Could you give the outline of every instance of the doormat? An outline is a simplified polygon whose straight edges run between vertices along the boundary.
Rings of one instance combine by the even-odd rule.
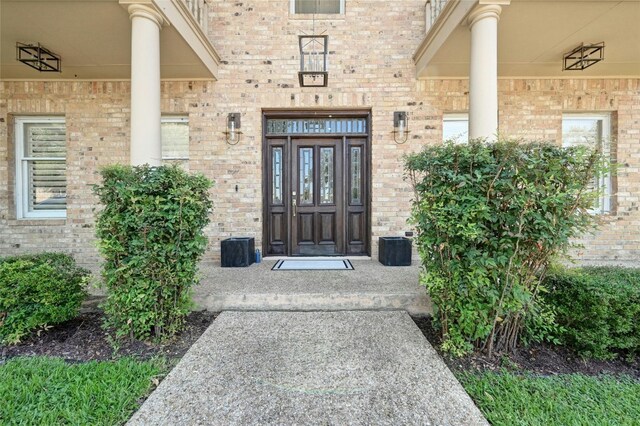
[[[352,263],[348,260],[326,260],[278,260],[271,270],[354,270]]]

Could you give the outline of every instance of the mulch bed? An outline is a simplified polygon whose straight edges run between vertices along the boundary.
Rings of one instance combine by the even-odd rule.
[[[604,374],[619,375],[627,375],[640,379],[640,359],[636,357],[635,361],[627,361],[621,358],[611,361],[585,360],[567,348],[545,344],[534,344],[527,348],[521,348],[511,354],[496,354],[492,357],[482,354],[475,353],[462,358],[453,358],[439,350],[441,341],[438,331],[434,328],[430,317],[413,319],[424,335],[439,353],[449,368],[455,371],[498,371],[505,369],[514,372],[526,372],[543,376],[560,374],[579,373],[592,376]]]
[[[125,356],[147,359],[158,356],[162,356],[172,359],[180,359],[192,345],[216,318],[217,314],[205,311],[193,312],[187,317],[185,330],[166,344],[157,345],[147,342],[123,340],[114,345],[102,326],[103,314],[98,310],[93,309],[83,313],[75,319],[52,327],[33,336],[18,345],[6,346],[0,345],[0,363],[10,358],[21,356],[45,356],[60,357],[72,362],[83,362],[93,360],[110,360]],[[454,371],[498,371],[502,369],[518,372],[528,372],[541,375],[551,375],[571,373],[581,373],[587,375],[612,374],[619,375],[628,375],[640,379],[640,359],[629,361],[618,359],[611,361],[584,360],[566,348],[542,344],[533,345],[528,348],[522,348],[511,354],[498,354],[491,357],[477,353],[461,358],[453,358],[441,352],[439,348],[441,342],[437,330],[433,327],[431,318],[412,318],[429,342],[436,348],[447,365]]]
[[[75,319],[52,327],[33,336],[17,345],[7,346],[0,345],[0,363],[7,359],[20,356],[44,356],[59,357],[72,362],[83,362],[93,360],[110,360],[126,356],[130,356],[142,359],[147,359],[158,356],[176,359],[181,358],[191,346],[201,335],[215,319],[216,314],[207,311],[193,312],[187,317],[185,330],[170,341],[160,345],[156,345],[146,342],[125,340],[117,343],[114,347],[109,336],[102,327],[103,315],[100,311],[85,312]]]

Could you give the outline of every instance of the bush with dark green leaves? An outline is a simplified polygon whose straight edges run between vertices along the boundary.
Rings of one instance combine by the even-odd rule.
[[[523,330],[529,326],[528,340],[552,340],[555,333],[554,312],[539,301],[544,288],[541,281],[551,260],[565,253],[571,247],[573,238],[594,227],[594,217],[589,212],[597,195],[589,189],[595,175],[605,171],[605,164],[599,153],[582,147],[566,148],[551,144],[510,141],[491,143],[473,141],[468,144],[452,144],[429,146],[405,159],[405,170],[415,190],[411,219],[417,230],[415,242],[422,259],[423,271],[421,282],[426,286],[435,308],[435,318],[443,335],[443,349],[459,356],[475,349],[488,351],[512,351],[521,341]]]
[[[202,229],[209,223],[208,212],[212,206],[208,192],[212,183],[202,175],[190,175],[177,166],[150,167],[145,165],[136,167],[115,165],[102,170],[103,184],[93,187],[103,207],[97,214],[96,229],[100,250],[104,258],[103,276],[107,290],[107,299],[103,306],[106,316],[106,327],[115,331],[116,338],[128,337],[138,339],[164,340],[180,331],[191,306],[191,288],[197,281],[197,264],[208,244]]]
[[[548,303],[554,307],[557,314],[557,320],[564,328],[562,335],[565,344],[574,348],[585,358],[613,359],[620,353],[631,357],[640,353],[640,269],[613,267],[586,267],[570,269],[554,269],[546,276],[545,285],[550,291],[544,296]]]
[[[77,316],[82,302],[86,296],[85,289],[89,279],[89,271],[76,266],[74,259],[69,255],[61,253],[41,253],[0,259],[0,343],[15,344],[34,331],[52,325],[67,321]]]

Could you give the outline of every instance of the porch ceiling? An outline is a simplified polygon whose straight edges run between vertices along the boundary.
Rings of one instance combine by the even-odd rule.
[[[544,76],[554,77],[640,76],[640,0],[511,0],[511,5],[503,7],[498,27],[498,76],[503,77]],[[417,67],[418,78],[441,77],[467,77],[469,70],[470,44],[470,29],[463,23],[457,27],[427,65]],[[595,43],[605,41],[605,60],[583,71],[561,71],[563,54],[583,43]]]
[[[0,79],[130,79],[131,49],[131,24],[127,11],[115,0],[0,0]],[[173,26],[164,26],[160,34],[161,78],[212,78],[211,74],[196,54]],[[39,43],[62,57],[62,73],[41,73],[21,63],[16,60],[16,42]]]

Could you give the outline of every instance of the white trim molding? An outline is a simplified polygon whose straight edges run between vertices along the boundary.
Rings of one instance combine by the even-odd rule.
[[[477,1],[448,0],[445,4],[436,20],[430,28],[414,53],[413,60],[416,66],[416,78],[426,77],[424,73],[428,65],[445,43],[457,27],[462,24],[469,11],[473,9]]]

